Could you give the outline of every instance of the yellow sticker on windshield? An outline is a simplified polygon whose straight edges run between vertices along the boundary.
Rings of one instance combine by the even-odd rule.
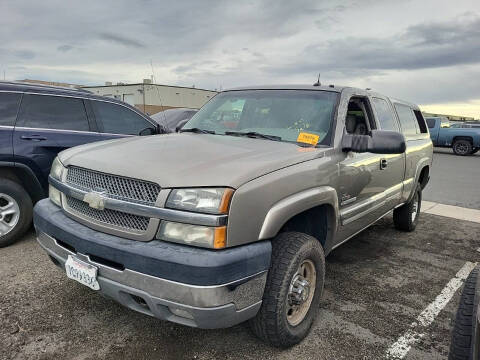
[[[319,135],[309,133],[301,132],[300,132],[297,138],[297,142],[300,142],[310,144],[316,146],[319,140]]]

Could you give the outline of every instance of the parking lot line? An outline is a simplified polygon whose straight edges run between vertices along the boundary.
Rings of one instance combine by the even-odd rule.
[[[425,336],[425,328],[429,326],[440,312],[448,303],[456,292],[461,286],[470,273],[477,264],[478,263],[466,262],[463,266],[451,280],[447,284],[433,302],[428,305],[419,315],[414,322],[411,323],[410,327],[393,345],[388,348],[386,355],[388,359],[403,359],[409,352],[413,344]]]
[[[443,204],[432,202],[426,201],[422,201],[422,207],[421,211],[429,214],[443,216],[463,220],[480,223],[480,210],[467,208],[456,206]]]

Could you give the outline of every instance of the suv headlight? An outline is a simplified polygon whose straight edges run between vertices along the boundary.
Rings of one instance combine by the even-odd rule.
[[[50,175],[57,180],[61,181],[62,180],[63,172],[65,171],[65,167],[63,165],[59,160],[57,156],[53,161],[50,173]],[[62,206],[61,201],[61,192],[55,188],[51,185],[49,185],[49,196],[50,200],[60,207]]]
[[[62,179],[63,172],[65,169],[65,168],[58,158],[57,156],[53,161],[50,173],[51,176],[56,179],[61,181]]]
[[[170,192],[165,207],[170,208],[195,212],[214,214],[224,214],[228,213],[229,204],[233,194],[233,189],[229,188],[191,188],[189,189],[175,189]]]

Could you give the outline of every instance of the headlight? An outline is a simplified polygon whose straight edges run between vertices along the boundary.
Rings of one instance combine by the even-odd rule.
[[[172,208],[182,210],[205,213],[218,214],[224,214],[228,213],[228,209],[231,198],[233,194],[233,189],[229,188],[192,188],[190,189],[175,189],[171,191],[167,200],[166,205],[167,208]]]
[[[50,200],[60,207],[62,207],[61,202],[61,192],[55,188],[53,186],[49,185],[49,196]]]
[[[65,169],[65,168],[58,158],[57,156],[53,161],[50,173],[51,176],[56,179],[61,181],[62,179],[63,172]]]
[[[167,221],[162,221],[156,237],[162,240],[185,244],[195,246],[219,249],[224,248],[226,244],[226,227],[212,227],[193,225]]]

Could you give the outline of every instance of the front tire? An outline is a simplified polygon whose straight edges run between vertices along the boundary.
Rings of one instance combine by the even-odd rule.
[[[251,319],[250,322],[253,332],[260,338],[273,346],[286,348],[295,345],[307,336],[317,313],[323,291],[325,271],[325,259],[323,250],[318,240],[308,235],[297,232],[286,232],[278,235],[272,242],[272,258],[264,293],[262,305],[255,318]]]
[[[403,231],[410,232],[414,231],[417,225],[421,209],[422,193],[421,185],[418,182],[414,194],[411,200],[407,203],[398,208],[394,209],[393,214],[393,218],[395,227],[399,230]]]
[[[18,240],[28,229],[31,223],[33,208],[32,201],[29,195],[22,186],[15,182],[7,179],[1,179],[0,184],[0,248],[8,246]]]
[[[453,152],[457,155],[462,156],[466,156],[471,154],[473,149],[470,141],[462,139],[458,140],[455,140],[452,146]]]

